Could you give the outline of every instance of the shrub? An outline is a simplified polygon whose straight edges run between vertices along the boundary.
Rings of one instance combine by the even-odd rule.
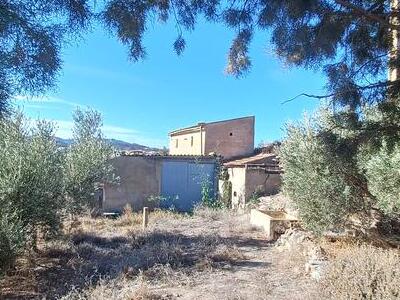
[[[363,246],[349,249],[333,261],[328,268],[321,283],[324,296],[334,299],[391,299],[399,299],[400,295],[400,258],[398,253],[394,250],[385,250],[370,246]]]
[[[221,194],[220,192],[219,200],[227,207],[231,207],[232,203],[231,194],[232,196],[232,184],[230,180],[229,182],[229,174],[227,169],[223,168],[220,172],[219,179],[223,181],[221,189],[222,189]]]
[[[76,142],[66,153],[57,146],[54,134],[54,127],[52,123],[41,121],[31,123],[20,113],[14,113],[7,117],[0,119],[0,240],[0,268],[3,269],[11,263],[20,250],[30,242],[30,246],[35,247],[38,230],[47,237],[59,231],[65,203],[71,204],[68,208],[75,208],[74,212],[80,212],[84,205],[90,203],[96,188],[96,184],[109,175],[111,169],[107,161],[112,152],[111,148],[102,138],[100,129],[101,119],[98,114],[91,111],[84,113],[78,111],[75,116],[75,134]]]
[[[370,136],[377,123],[383,120],[384,116],[378,113],[376,106],[366,107],[361,115],[365,124],[361,127],[360,116],[356,116],[350,111],[343,110],[339,113],[334,113],[328,109],[322,109],[312,118],[308,118],[302,123],[286,126],[287,138],[283,143],[280,150],[281,161],[285,172],[283,176],[283,189],[298,206],[299,214],[307,228],[317,232],[321,232],[326,229],[343,225],[347,221],[353,222],[347,216],[357,215],[361,229],[365,232],[376,220],[376,209],[384,213],[382,221],[389,217],[395,220],[400,214],[400,142],[395,136],[389,137],[376,135]]]

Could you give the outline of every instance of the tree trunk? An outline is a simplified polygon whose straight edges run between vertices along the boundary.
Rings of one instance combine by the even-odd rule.
[[[399,71],[400,71],[397,66],[393,66],[398,58],[399,54],[400,42],[400,33],[398,29],[390,29],[391,35],[391,41],[392,41],[389,54],[389,70],[388,79],[393,82],[398,80],[400,76]],[[399,17],[397,16],[399,9],[399,0],[391,0],[391,11],[392,15],[390,18],[390,23],[394,25],[399,25],[400,23]]]

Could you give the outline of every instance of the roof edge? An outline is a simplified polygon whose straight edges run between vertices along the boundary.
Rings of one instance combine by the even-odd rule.
[[[212,124],[227,122],[229,122],[238,120],[247,119],[251,119],[249,118],[255,119],[255,116],[253,115],[249,116],[235,118],[223,120],[210,122],[205,123],[205,125]]]
[[[199,130],[204,126],[206,125],[213,124],[228,122],[245,119],[251,119],[255,120],[255,116],[253,115],[249,116],[235,118],[223,120],[210,122],[200,122],[196,125],[194,125],[178,129],[169,132],[169,136],[172,136],[177,134],[184,133],[187,131],[188,133]]]
[[[174,131],[169,132],[169,134],[167,135],[171,136],[184,133],[190,133],[200,131],[203,125],[195,125],[193,126],[187,127],[174,130]]]

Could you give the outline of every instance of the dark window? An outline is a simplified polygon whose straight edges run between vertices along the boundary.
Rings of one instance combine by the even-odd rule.
[[[176,139],[175,144],[176,148],[178,148],[178,139]]]
[[[194,139],[192,135],[191,138],[191,145],[193,148]]]
[[[235,190],[233,194],[236,198],[237,195],[237,192]]]
[[[230,136],[234,136],[233,135],[232,131],[231,133],[229,133]]]

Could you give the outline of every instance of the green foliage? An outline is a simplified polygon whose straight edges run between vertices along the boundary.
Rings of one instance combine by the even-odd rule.
[[[0,187],[1,206],[6,209],[18,211],[22,224],[27,230],[34,231],[37,226],[51,230],[56,229],[59,224],[58,210],[61,205],[63,188],[62,165],[62,155],[57,149],[54,138],[54,129],[52,124],[42,121],[37,122],[32,129],[27,129],[27,122],[21,114],[1,122],[0,143],[0,168],[1,172]]]
[[[232,184],[229,180],[225,180],[222,185],[222,196],[221,200],[223,204],[224,202],[224,206],[229,207],[231,207],[231,203],[232,201],[231,197],[232,193]]]
[[[42,121],[36,122],[33,127],[29,127],[27,121],[20,113],[0,121],[0,216],[2,247],[3,254],[9,251],[5,256],[0,254],[3,267],[5,261],[12,259],[23,245],[23,241],[31,240],[34,246],[37,229],[46,234],[54,233],[58,230],[60,223],[60,210],[62,203],[63,190],[62,161],[62,155],[57,149],[53,134],[54,130],[52,124]]]
[[[102,121],[101,115],[97,112],[92,110],[82,111],[78,109],[75,112],[73,117],[74,121],[74,126],[73,130],[74,136],[74,142],[67,151],[65,159],[65,189],[67,200],[67,210],[71,213],[75,214],[80,212],[84,208],[93,208],[95,205],[94,200],[94,193],[98,187],[97,184],[106,181],[112,181],[112,168],[108,161],[113,153],[113,149],[106,141],[102,135],[101,131]]]
[[[229,181],[229,177],[228,170],[225,168],[221,168],[219,174],[219,180],[221,180],[223,181],[222,188],[222,193],[220,193],[220,197],[219,201],[221,201],[224,205],[226,207],[230,207],[231,205],[232,185],[233,184]]]
[[[65,151],[58,148],[54,136],[54,127],[50,122],[40,121],[30,123],[19,113],[15,113],[0,120],[0,269],[4,270],[13,260],[18,253],[31,241],[31,246],[35,246],[38,231],[48,237],[58,232],[65,209],[70,212],[77,213],[81,212],[82,208],[91,206],[96,185],[111,176],[112,170],[108,162],[113,149],[103,140],[100,128],[102,119],[98,113],[91,111],[82,112],[78,110],[75,115],[75,143]]]
[[[208,204],[212,202],[213,202],[212,192],[211,188],[211,184],[210,184],[209,180],[203,180],[201,184],[201,191],[202,199],[201,199],[204,204]]]
[[[60,53],[62,44],[70,36],[79,36],[92,16],[86,0],[67,1],[29,0],[3,0],[0,4],[0,105],[0,115],[8,98],[17,93],[34,94],[42,93],[54,85],[57,74],[61,67]]]
[[[201,204],[207,207],[215,209],[219,209],[225,207],[224,203],[218,199],[215,199],[211,186],[211,181],[207,178],[206,178],[201,181],[201,196],[202,196],[201,200]]]
[[[390,215],[400,217],[400,142],[394,149],[389,150],[385,142],[380,149],[368,157],[370,158],[360,164],[362,169],[365,170],[365,174],[368,181],[368,186],[370,191],[376,198],[378,207],[386,213]]]
[[[23,247],[26,240],[26,234],[24,231],[23,226],[16,214],[11,215],[2,209],[0,212],[1,213],[0,220],[0,275],[10,266]]]
[[[282,164],[284,169],[283,180],[284,184],[283,188],[286,193],[291,197],[298,207],[301,218],[308,228],[316,232],[321,232],[328,228],[341,223],[350,212],[360,209],[361,204],[355,197],[351,186],[347,184],[346,180],[341,170],[340,162],[327,148],[327,146],[322,139],[318,137],[319,130],[313,120],[306,118],[304,122],[296,125],[289,125],[286,129],[287,136],[280,149],[280,155]]]
[[[285,172],[283,176],[284,190],[297,204],[302,218],[306,225],[311,229],[319,232],[330,227],[343,224],[352,213],[362,213],[366,222],[369,217],[370,209],[376,209],[380,210],[389,217],[399,217],[400,199],[400,141],[395,134],[389,135],[376,135],[376,130],[367,128],[374,128],[374,124],[390,119],[390,115],[384,113],[375,106],[363,107],[363,121],[358,121],[350,111],[341,110],[334,113],[328,109],[322,109],[314,117],[296,125],[287,126],[287,137],[282,146],[280,155]],[[366,130],[360,130],[359,122]]]

